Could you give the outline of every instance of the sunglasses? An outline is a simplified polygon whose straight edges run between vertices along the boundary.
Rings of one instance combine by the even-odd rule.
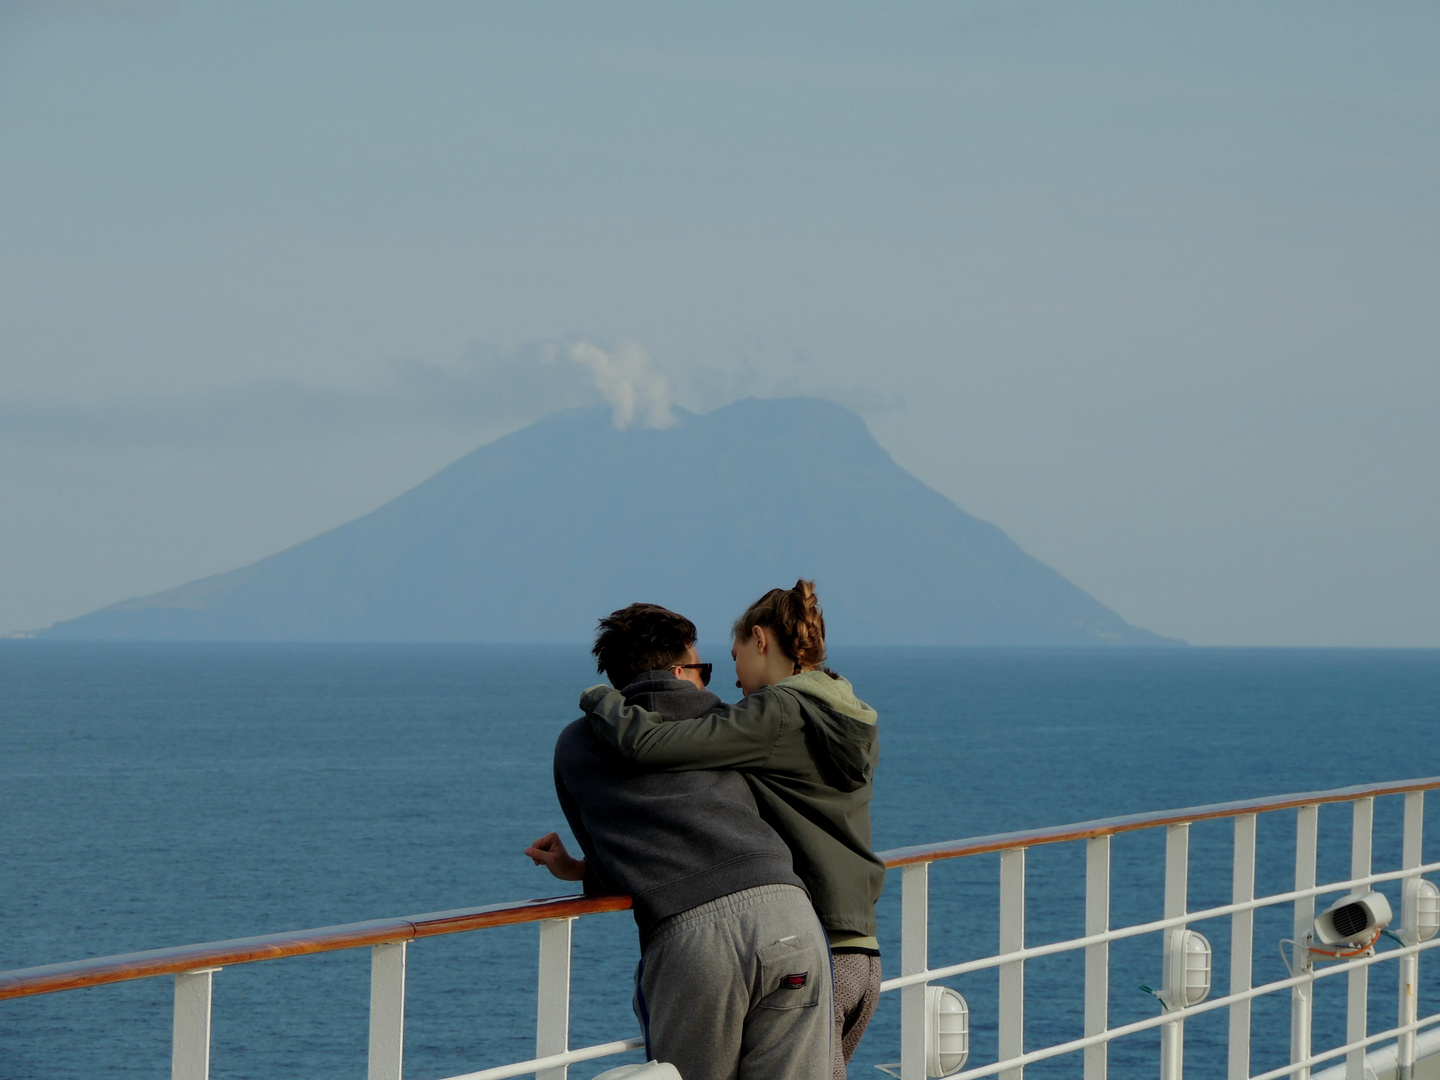
[[[712,676],[713,670],[713,663],[694,663],[692,664],[681,664],[676,666],[683,669],[698,669],[702,685],[708,686]]]

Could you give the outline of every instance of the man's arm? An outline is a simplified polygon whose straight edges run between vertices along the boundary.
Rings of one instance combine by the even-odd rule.
[[[661,715],[625,703],[622,693],[607,686],[595,686],[582,695],[581,704],[596,735],[626,758],[656,770],[679,771],[724,768],[763,768],[785,730],[784,710],[771,694],[760,693],[699,718],[667,721]]]
[[[570,856],[558,833],[551,832],[533,842],[524,852],[537,866],[544,865],[556,879],[568,881],[583,881],[586,875],[587,863],[585,859],[576,859]]]
[[[551,873],[562,880],[581,880],[584,895],[614,895],[624,893],[603,871],[600,863],[593,857],[593,841],[586,827],[579,807],[568,790],[557,767],[554,777],[558,801],[584,856],[578,860],[571,857],[556,834],[548,834],[525,852],[538,865],[546,865]],[[544,854],[540,849],[542,844],[554,836],[554,845],[545,844]]]

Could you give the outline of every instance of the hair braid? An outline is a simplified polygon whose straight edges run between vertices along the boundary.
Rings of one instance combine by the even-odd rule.
[[[783,653],[793,662],[795,673],[822,666],[826,657],[824,616],[815,593],[813,581],[799,579],[791,590],[772,589],[749,607],[732,628],[732,636],[737,639],[748,636],[756,626],[764,626],[774,634]]]

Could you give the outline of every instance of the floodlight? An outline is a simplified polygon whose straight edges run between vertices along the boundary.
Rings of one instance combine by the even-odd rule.
[[[1413,912],[1415,924],[1404,927],[1404,936],[1408,944],[1415,944],[1432,939],[1440,929],[1440,886],[1423,878],[1408,880],[1404,887],[1408,898],[1412,898],[1413,907],[1407,909]]]
[[[1374,942],[1381,930],[1388,926],[1393,917],[1390,904],[1383,894],[1368,891],[1348,895],[1337,901],[1314,920],[1315,935],[1319,943],[1327,945],[1347,944],[1355,946],[1366,946]]]
[[[962,995],[953,989],[939,986],[926,986],[926,1056],[927,1076],[931,1078],[944,1078],[958,1072],[968,1059],[969,1043],[969,1014],[968,1005]]]
[[[593,1080],[681,1080],[680,1074],[674,1065],[653,1060],[642,1064],[627,1065],[608,1070],[595,1076]]]
[[[1175,929],[1167,935],[1163,974],[1163,992],[1158,995],[1168,1008],[1181,1008],[1198,1004],[1209,995],[1212,979],[1212,948],[1207,939],[1198,932],[1186,929]]]

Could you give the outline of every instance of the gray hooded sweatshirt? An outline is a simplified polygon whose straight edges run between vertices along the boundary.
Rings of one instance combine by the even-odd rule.
[[[823,671],[811,671],[790,677],[695,719],[669,720],[605,686],[591,687],[580,699],[595,734],[636,765],[654,770],[740,769],[753,789],[761,814],[788,844],[794,859],[794,870],[804,882],[834,948],[877,948],[875,905],[884,884],[884,866],[871,849],[870,803],[879,751],[876,711],[857,698],[847,680]]]
[[[768,884],[805,885],[793,870],[791,852],[773,828],[761,819],[753,793],[740,773],[726,771],[655,772],[628,761],[600,740],[583,718],[565,727],[557,741],[554,760],[555,783],[561,807],[586,857],[586,895],[630,894],[643,945],[658,921],[731,893]],[[663,720],[699,716],[723,705],[718,697],[663,671],[645,673],[621,692],[606,690]]]

